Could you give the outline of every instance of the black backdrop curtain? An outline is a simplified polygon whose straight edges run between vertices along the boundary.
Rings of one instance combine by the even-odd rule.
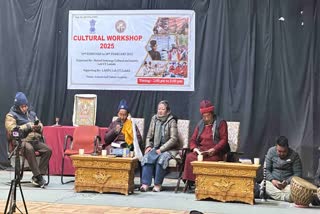
[[[18,91],[25,92],[36,111],[45,125],[52,125],[56,116],[61,118],[61,124],[72,125],[72,119],[74,95],[78,93],[95,93],[98,97],[97,126],[108,126],[121,98],[127,99],[134,117],[144,117],[147,123],[146,129],[158,102],[166,98],[170,103],[173,111],[179,118],[191,120],[192,129],[200,118],[199,103],[202,99],[209,99],[215,104],[217,113],[226,119],[241,122],[241,137],[240,150],[245,152],[245,158],[259,157],[263,159],[267,149],[275,143],[275,138],[280,135],[287,135],[291,147],[298,151],[303,161],[304,176],[312,177],[318,164],[319,152],[320,98],[319,88],[320,50],[320,20],[319,16],[320,0],[169,0],[8,0],[0,0],[0,93],[1,97],[0,114],[0,162],[7,163],[7,145],[5,137],[4,118],[13,102],[14,95]],[[196,25],[195,92],[190,92],[67,90],[67,55],[68,11],[73,10],[120,10],[151,9],[193,9],[196,13]]]

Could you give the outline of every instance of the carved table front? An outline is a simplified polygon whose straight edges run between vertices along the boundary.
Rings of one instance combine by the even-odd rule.
[[[196,176],[196,182],[195,180],[196,187],[195,192],[197,201],[198,200],[210,198],[224,202],[229,201],[238,201],[248,203],[254,205],[254,184],[257,170],[259,169],[260,165],[247,164],[224,162],[211,162],[205,161],[201,162],[195,161],[191,163],[193,167],[193,172]]]
[[[74,166],[76,170],[75,173],[75,192],[88,191],[93,191],[101,193],[106,192],[116,192],[121,193],[127,195],[134,192],[134,171],[138,163],[138,159],[134,158],[121,158],[101,156],[81,155],[72,155],[71,157]]]

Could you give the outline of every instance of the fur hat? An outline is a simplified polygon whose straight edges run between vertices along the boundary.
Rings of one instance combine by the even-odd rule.
[[[212,112],[214,112],[214,107],[210,101],[208,100],[202,100],[200,103],[200,113],[202,114]]]
[[[26,96],[23,92],[17,92],[15,96],[14,103],[14,105],[20,107],[18,106],[24,105],[28,105],[28,100]]]
[[[125,109],[128,113],[129,112],[129,108],[125,99],[122,99],[119,104],[118,109],[118,113],[121,109]]]

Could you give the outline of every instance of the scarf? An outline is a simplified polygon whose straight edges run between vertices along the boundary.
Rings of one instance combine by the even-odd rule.
[[[128,119],[124,122],[124,123],[121,131],[125,138],[125,141],[128,145],[129,146],[133,144],[133,128],[132,121]]]
[[[154,145],[160,145],[160,146],[165,142],[161,142],[163,141],[164,131],[164,125],[168,118],[170,114],[168,114],[165,116],[159,117],[157,114],[156,118],[154,134]]]

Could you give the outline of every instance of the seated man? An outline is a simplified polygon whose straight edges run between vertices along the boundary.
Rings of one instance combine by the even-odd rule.
[[[33,173],[32,182],[35,185],[42,187],[44,186],[46,182],[43,178],[42,175],[46,174],[47,172],[48,163],[52,153],[52,150],[45,144],[41,140],[42,136],[42,132],[43,126],[41,122],[35,124],[38,118],[35,112],[30,110],[28,106],[28,102],[27,98],[24,93],[18,92],[15,97],[14,104],[11,108],[5,119],[5,125],[7,132],[11,134],[13,129],[16,127],[19,127],[22,143],[22,155],[26,158]],[[39,166],[36,159],[35,151],[39,152],[41,157]]]
[[[130,151],[134,151],[136,157],[141,158],[142,154],[141,150],[143,147],[143,143],[142,138],[140,132],[138,128],[133,122],[133,121],[128,118],[129,114],[129,108],[126,101],[125,100],[121,100],[119,105],[118,108],[118,118],[109,125],[108,130],[105,135],[105,143],[104,147],[105,147],[113,143],[118,144],[123,143],[117,147],[122,147],[129,148]],[[135,129],[132,128],[135,127]]]
[[[192,169],[191,162],[197,160],[197,156],[201,154],[203,155],[203,161],[220,161],[224,159],[226,153],[230,150],[228,142],[228,132],[227,125],[226,121],[220,118],[214,114],[214,107],[209,100],[203,100],[200,104],[200,113],[202,114],[202,118],[197,125],[194,131],[190,141],[190,146],[191,153],[187,154],[185,162],[183,178],[184,180],[193,181],[195,180],[195,176]]]
[[[300,158],[298,154],[289,147],[287,138],[281,135],[276,142],[276,146],[269,148],[266,158],[266,192],[268,196],[275,200],[280,200],[284,201],[291,202],[290,193],[290,183],[293,176],[302,177],[302,166]]]

